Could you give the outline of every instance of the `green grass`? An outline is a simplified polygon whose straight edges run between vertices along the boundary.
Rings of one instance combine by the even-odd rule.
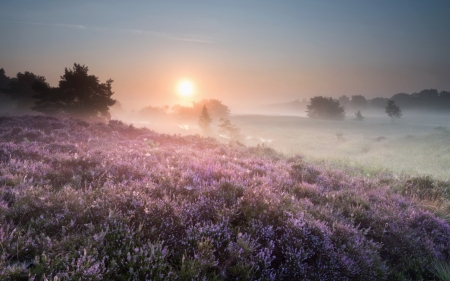
[[[438,280],[443,281],[450,281],[450,265],[446,263],[442,262],[437,262],[434,264],[434,268],[433,266],[432,271],[438,279]]]

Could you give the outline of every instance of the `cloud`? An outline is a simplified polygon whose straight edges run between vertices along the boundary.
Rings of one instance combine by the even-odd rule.
[[[172,40],[189,42],[202,43],[211,44],[215,42],[211,39],[199,38],[194,36],[188,35],[179,35],[170,33],[155,31],[135,29],[110,28],[109,28],[90,27],[93,29],[100,31],[122,32],[124,33],[137,34],[148,35],[167,39]]]
[[[115,28],[96,27],[88,26],[73,24],[51,23],[27,22],[22,21],[18,21],[0,20],[4,22],[16,23],[33,25],[46,26],[63,27],[65,28],[93,30],[103,32],[101,31],[116,32],[132,34],[153,36],[170,40],[189,42],[206,44],[210,44],[214,43],[214,40],[207,38],[202,38],[190,35],[182,35],[170,33],[148,30],[133,29]]]
[[[81,25],[65,24],[45,24],[39,23],[35,23],[33,24],[40,25],[48,25],[55,26],[66,27],[80,29],[85,29],[88,27]]]
[[[13,23],[26,24],[32,25],[47,26],[52,26],[63,27],[79,29],[85,29],[88,27],[81,25],[68,24],[54,23],[44,23],[32,22],[16,21],[4,20],[0,20],[0,21]]]

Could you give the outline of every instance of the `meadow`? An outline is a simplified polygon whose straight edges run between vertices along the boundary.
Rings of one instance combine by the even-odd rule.
[[[304,156],[307,161],[318,163],[333,168],[354,170],[367,176],[373,176],[382,173],[391,173],[400,176],[407,175],[424,176],[428,175],[436,179],[445,180],[450,180],[450,114],[430,114],[405,112],[403,117],[392,122],[388,116],[371,114],[365,117],[364,121],[357,121],[353,115],[341,121],[313,119],[302,116],[283,116],[241,115],[233,116],[231,120],[242,130],[244,144],[251,145],[264,144],[288,156],[298,154]]]
[[[279,152],[265,145],[247,146],[237,143],[225,143],[198,135],[187,136],[164,134],[116,121],[97,123],[41,116],[0,117],[0,280],[448,280],[450,256],[450,200],[449,182],[425,176],[398,177],[389,173],[379,173],[375,176],[353,175],[344,170],[327,167],[301,156]],[[276,145],[285,132],[263,134],[262,123],[269,123],[274,127],[298,126],[298,130],[292,133],[293,146],[279,145],[294,151],[307,151],[309,147],[299,142],[301,135],[318,128],[301,126],[302,119],[282,117],[268,120],[260,117],[233,117],[233,121],[247,133],[246,124],[262,127],[255,132],[262,138],[273,138],[271,145]],[[331,153],[330,145],[344,149],[346,141],[352,135],[341,127],[344,140],[338,140],[334,134],[337,127],[314,121],[330,128],[330,138],[316,137],[317,142]],[[448,133],[430,130],[413,136],[418,138]],[[365,123],[352,125],[360,127],[362,136]],[[383,131],[388,143],[393,136]],[[388,129],[400,123],[386,123]]]

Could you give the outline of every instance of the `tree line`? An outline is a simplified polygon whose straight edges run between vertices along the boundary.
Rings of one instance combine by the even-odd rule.
[[[16,77],[10,78],[5,75],[4,69],[0,69],[0,99],[3,111],[11,111],[10,108],[13,107],[13,113],[20,114],[28,114],[33,111],[51,115],[67,116],[94,121],[110,120],[109,108],[117,102],[110,97],[113,95],[112,88],[112,84],[113,80],[110,79],[103,83],[99,81],[98,77],[88,74],[88,66],[75,63],[72,68],[65,68],[64,74],[60,78],[58,87],[51,87],[44,77],[27,71],[23,73],[19,72]]]
[[[14,77],[10,78],[5,75],[4,68],[0,69],[0,112],[15,114],[29,114],[35,112],[52,115],[67,116],[95,121],[109,120],[111,116],[109,110],[114,104],[120,112],[121,104],[110,97],[114,94],[111,88],[113,80],[109,79],[104,84],[95,76],[90,74],[87,66],[75,63],[72,68],[66,68],[59,82],[58,87],[52,87],[47,83],[46,78],[28,71],[20,72]],[[148,106],[141,109],[135,117],[149,118],[156,117],[167,117],[168,113],[184,120],[196,120],[205,105],[213,119],[227,118],[230,112],[229,108],[220,101],[215,99],[205,99],[198,102],[193,102],[192,106],[186,106],[176,105],[172,107],[160,107]]]
[[[388,100],[392,100],[402,108],[410,110],[424,110],[428,111],[432,110],[437,111],[450,111],[450,91],[439,91],[435,89],[425,89],[417,93],[408,94],[406,93],[399,93],[394,95],[390,98],[377,97],[372,99],[367,99],[361,95],[356,95],[349,97],[345,95],[339,97],[338,100],[342,106],[356,110],[362,110],[370,108],[376,109],[383,108],[388,104]]]
[[[57,87],[51,87],[44,77],[27,71],[23,73],[19,72],[15,77],[10,78],[5,75],[4,69],[0,69],[0,111],[18,114],[28,114],[34,111],[46,114],[68,116],[95,121],[104,120],[109,120],[111,116],[109,110],[117,102],[111,98],[112,94],[112,80],[110,79],[103,83],[95,76],[88,73],[88,66],[75,63],[71,69],[66,67]],[[428,89],[420,92],[411,94],[401,93],[394,95],[390,99],[379,97],[369,100],[361,95],[354,95],[350,97],[344,95],[336,99],[329,97],[318,96],[310,99],[306,112],[309,117],[314,118],[341,119],[345,118],[345,109],[357,110],[355,114],[357,120],[365,120],[361,112],[367,109],[379,109],[384,108],[386,113],[393,119],[401,116],[400,108],[415,110],[450,110],[450,92],[446,91],[439,92],[434,89]],[[185,119],[193,119],[198,117],[205,105],[209,112],[215,119],[226,118],[229,114],[229,108],[217,100],[211,99],[198,102],[194,102],[192,107],[177,105],[171,108],[164,108],[148,106],[140,111],[141,115],[163,115],[170,111]]]
[[[317,96],[310,99],[310,103],[307,107],[306,113],[308,117],[312,118],[329,119],[343,120],[345,117],[345,108],[340,103],[339,99],[334,99],[330,97]],[[393,122],[395,118],[401,118],[402,114],[400,107],[391,99],[387,99],[385,107],[385,113],[390,117]],[[355,114],[357,121],[363,121],[364,117],[359,109]]]

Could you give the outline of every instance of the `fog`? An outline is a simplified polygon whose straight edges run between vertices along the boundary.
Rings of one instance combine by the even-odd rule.
[[[427,175],[443,180],[450,180],[450,172],[448,168],[450,161],[450,113],[439,111],[426,111],[404,110],[402,116],[393,120],[381,109],[369,109],[362,111],[364,121],[358,121],[355,116],[354,109],[346,108],[346,117],[342,120],[328,120],[309,118],[298,102],[299,110],[290,109],[283,112],[281,104],[240,108],[230,107],[229,121],[240,130],[239,143],[248,146],[264,146],[269,147],[286,156],[301,155],[308,161],[318,162],[336,169],[351,169],[368,176],[386,173],[394,174]],[[221,132],[219,125],[219,118],[212,118],[211,128],[206,134],[198,125],[198,115],[189,118],[178,116],[173,112],[167,114],[143,115],[136,111],[113,112],[113,118],[119,119],[138,127],[146,127],[160,133],[186,135],[198,135],[215,138],[223,143],[234,143],[226,133]]]

